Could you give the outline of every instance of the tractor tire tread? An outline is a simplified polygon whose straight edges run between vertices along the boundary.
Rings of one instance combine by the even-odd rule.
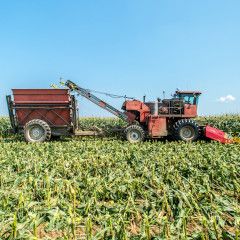
[[[192,139],[191,141],[195,141],[199,138],[201,129],[200,129],[198,125],[194,120],[190,119],[182,119],[178,120],[178,121],[174,123],[173,127],[174,133],[174,138],[177,140],[182,140],[187,141],[183,139],[180,135],[180,129],[185,126],[189,125],[193,127],[194,129],[195,134]]]
[[[141,135],[140,139],[139,143],[140,142],[144,141],[145,137],[145,132],[141,126],[139,125],[133,124],[135,125],[131,125],[125,128],[124,133],[125,136],[128,141],[130,141],[129,137],[128,136],[129,132],[133,130],[137,130],[140,134]]]
[[[24,135],[27,142],[32,142],[31,139],[29,139],[26,133],[28,129],[31,125],[37,124],[41,126],[42,126],[42,127],[45,131],[45,137],[44,141],[49,141],[51,138],[51,129],[49,125],[44,121],[40,119],[34,119],[32,120],[31,120],[25,124],[24,129]]]

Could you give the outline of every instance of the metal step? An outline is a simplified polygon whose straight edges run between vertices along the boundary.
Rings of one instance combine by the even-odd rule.
[[[94,131],[88,131],[76,130],[74,133],[75,136],[101,136],[104,134],[102,132]]]

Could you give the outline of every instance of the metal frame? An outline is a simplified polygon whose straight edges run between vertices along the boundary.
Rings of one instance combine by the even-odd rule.
[[[118,117],[127,122],[128,122],[128,116],[124,113],[115,108],[109,104],[100,99],[94,95],[88,90],[80,87],[71,81],[69,79],[65,84],[67,87],[73,91],[75,91],[79,94],[92,102],[98,106],[104,109]]]
[[[67,109],[70,107],[62,107],[60,108],[56,107],[48,108],[50,107],[45,107],[41,105],[41,107],[35,107],[31,105],[27,106],[26,104],[24,107],[12,106],[12,109],[28,109],[30,110],[24,117],[22,121],[23,121],[30,115],[34,112],[36,112],[48,123],[50,127],[56,127],[54,126],[60,127],[56,125],[47,118],[39,111],[37,110],[46,110],[47,112],[51,112],[50,111],[55,114],[55,115],[63,120],[66,124],[67,125],[60,125],[63,126],[69,126],[68,122],[64,119],[55,111],[53,110],[58,109]],[[23,125],[17,121],[17,122],[19,126],[20,127],[24,126]]]
[[[162,107],[166,107],[168,111],[168,113],[166,114],[159,113],[159,116],[174,117],[182,117],[184,114],[184,102],[179,99],[167,99],[168,101],[166,106],[164,105],[162,105]],[[178,107],[174,106],[174,103],[178,103],[176,102],[180,103],[180,106]],[[174,115],[174,110],[177,110],[175,109],[179,110],[179,113],[175,114]],[[162,104],[164,104],[163,102]]]
[[[74,132],[78,129],[79,125],[78,122],[79,116],[79,112],[77,106],[77,99],[76,101],[75,96],[71,95],[71,104],[72,108],[71,109],[71,113],[70,113],[71,115],[73,127],[73,132]]]
[[[13,105],[11,98],[11,95],[7,95],[6,98],[7,104],[9,115],[11,126],[14,133],[17,133],[17,124],[15,115]]]

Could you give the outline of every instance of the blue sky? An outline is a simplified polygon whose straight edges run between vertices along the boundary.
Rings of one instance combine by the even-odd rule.
[[[205,114],[235,113],[240,112],[240,15],[240,0],[115,0],[93,0],[89,1],[73,0],[43,0],[39,1],[23,0],[1,0],[0,8],[0,115],[7,115],[5,95],[11,93],[11,88],[47,88],[53,83],[57,84],[60,77],[74,81],[84,87],[124,95],[128,95],[140,98],[146,93],[148,101],[160,96],[164,90],[168,96],[178,88],[184,90],[201,90],[203,94],[200,101],[199,111],[200,115]],[[106,113],[85,100],[79,98],[81,116],[105,116]],[[121,106],[122,100],[104,98],[117,107]]]

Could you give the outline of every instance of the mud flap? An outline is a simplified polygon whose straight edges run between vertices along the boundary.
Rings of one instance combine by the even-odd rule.
[[[234,141],[228,137],[228,135],[224,132],[223,131],[216,128],[212,127],[208,125],[207,125],[204,130],[204,134],[206,138],[220,142],[226,144],[233,143]]]

